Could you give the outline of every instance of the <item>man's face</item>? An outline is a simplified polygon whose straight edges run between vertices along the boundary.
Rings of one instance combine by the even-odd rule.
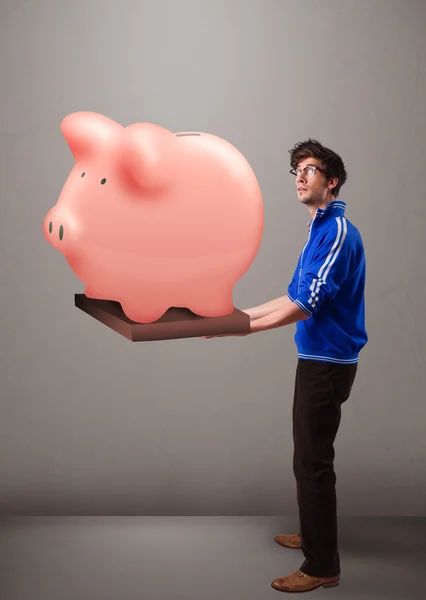
[[[296,178],[297,195],[300,202],[306,205],[312,205],[319,206],[324,203],[330,201],[330,189],[337,183],[337,179],[332,186],[327,179],[325,173],[318,170],[311,176],[308,169],[305,169]],[[317,158],[307,158],[299,163],[297,168],[302,169],[305,167],[314,166],[322,168],[321,163]]]

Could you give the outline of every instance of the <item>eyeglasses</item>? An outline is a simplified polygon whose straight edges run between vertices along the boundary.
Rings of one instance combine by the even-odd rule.
[[[303,173],[301,172],[305,173],[306,176],[310,178],[314,176],[317,170],[323,173],[327,172],[323,169],[317,166],[313,165],[308,165],[303,168],[304,169],[298,168],[297,170],[293,169],[290,170],[290,173],[295,176],[298,177]]]

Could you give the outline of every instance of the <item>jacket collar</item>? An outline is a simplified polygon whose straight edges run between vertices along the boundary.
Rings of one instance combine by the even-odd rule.
[[[338,199],[332,201],[327,205],[325,209],[317,208],[314,219],[312,219],[307,225],[309,229],[314,221],[332,213],[333,215],[338,214],[344,215],[346,207],[346,202]]]

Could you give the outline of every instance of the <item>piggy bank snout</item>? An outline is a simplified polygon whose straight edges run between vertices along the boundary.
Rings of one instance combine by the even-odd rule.
[[[43,227],[45,237],[49,243],[50,243],[59,250],[65,243],[70,241],[70,229],[68,220],[65,215],[62,215],[55,211],[50,211],[46,216],[44,220]]]
[[[55,221],[55,230],[57,230],[57,233],[59,241],[62,241],[64,233],[64,225],[61,223],[59,226],[59,228],[57,228],[57,224]],[[48,228],[49,234],[52,234],[54,229],[52,220],[50,220],[49,223]]]

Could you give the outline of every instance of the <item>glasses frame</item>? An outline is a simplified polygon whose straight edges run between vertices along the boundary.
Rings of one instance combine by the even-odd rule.
[[[317,166],[312,164],[307,164],[302,170],[302,174],[305,170],[306,169],[314,169],[314,172],[312,176],[314,176],[317,170],[325,174],[327,174],[326,170],[323,169]],[[298,177],[297,173],[295,169],[291,169],[289,172],[293,175],[297,177]]]

